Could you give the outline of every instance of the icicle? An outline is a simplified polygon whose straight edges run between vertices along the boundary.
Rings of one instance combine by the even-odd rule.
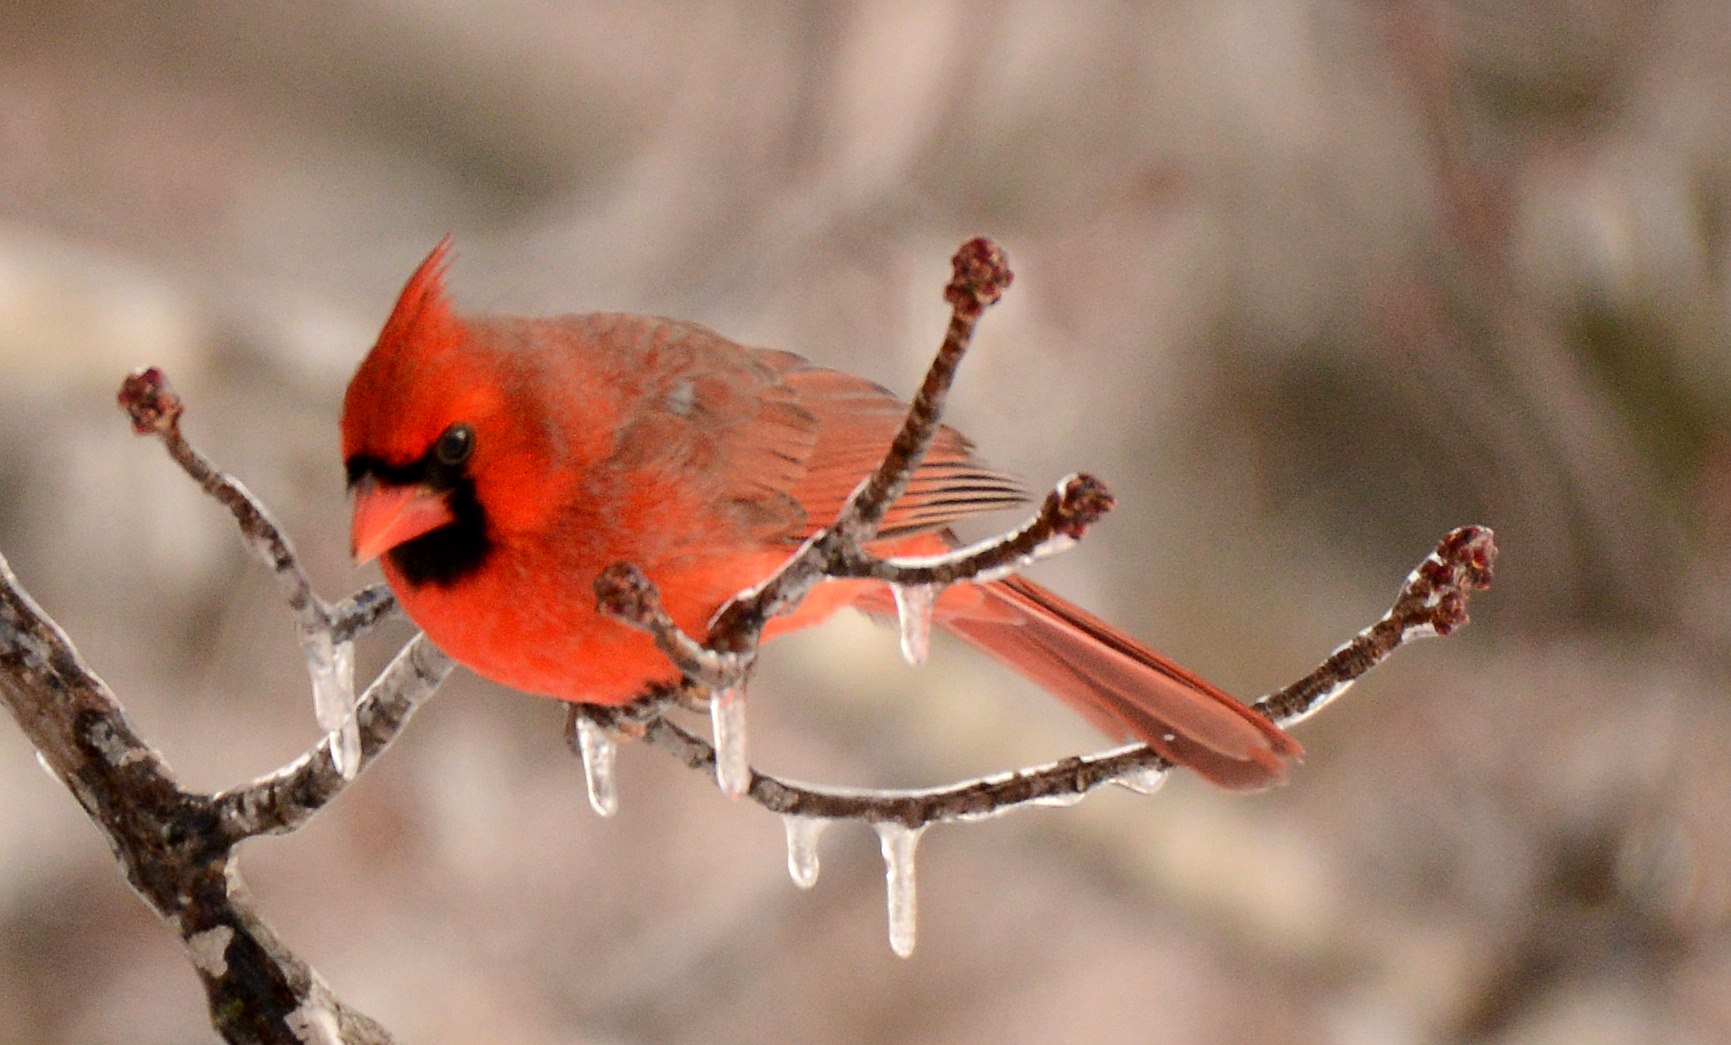
[[[782,819],[786,833],[788,853],[788,868],[793,881],[800,889],[812,889],[818,880],[820,868],[818,842],[823,830],[829,823],[827,819],[794,815],[784,815]]]
[[[712,693],[710,704],[716,761],[717,782],[723,793],[736,800],[749,790],[751,772],[748,757],[745,717],[745,691],[743,686],[729,686]]]
[[[911,829],[894,822],[881,822],[874,825],[879,835],[886,871],[889,941],[893,951],[900,957],[910,957],[915,947],[917,910],[914,854],[925,827]]]
[[[1131,771],[1112,779],[1110,782],[1140,795],[1152,795],[1161,789],[1169,778],[1171,772],[1166,768],[1145,768]]]
[[[927,658],[934,605],[942,589],[942,585],[891,585],[899,616],[901,650],[906,663],[916,667],[922,665]]]
[[[590,804],[599,816],[610,817],[616,814],[618,807],[618,792],[614,769],[617,745],[602,727],[579,714],[577,718],[578,737]]]
[[[345,779],[352,779],[358,770],[361,748],[355,709],[353,648],[351,642],[335,643],[328,630],[321,629],[304,636],[304,650],[314,691],[315,715],[318,724],[331,735],[331,749],[334,766]]]

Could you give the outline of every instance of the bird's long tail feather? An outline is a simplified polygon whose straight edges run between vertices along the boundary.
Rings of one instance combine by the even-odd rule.
[[[1174,763],[1191,769],[1216,784],[1241,791],[1283,783],[1291,766],[1303,754],[1300,745],[1266,718],[1091,614],[1026,579],[1015,577],[972,588],[982,597],[968,597],[966,585],[938,604],[938,624],[1064,700],[1111,736],[1143,742]]]

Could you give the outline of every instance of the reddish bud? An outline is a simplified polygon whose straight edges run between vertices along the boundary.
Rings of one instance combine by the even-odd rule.
[[[953,277],[945,292],[945,299],[958,311],[977,316],[987,306],[996,302],[1013,280],[1005,252],[990,240],[980,236],[963,243],[952,259]]]
[[[629,563],[618,563],[603,570],[596,578],[593,585],[598,611],[616,619],[641,626],[650,626],[660,611],[659,595],[654,586],[638,568]]]
[[[1115,506],[1115,499],[1105,484],[1095,477],[1085,474],[1078,474],[1069,478],[1060,488],[1053,527],[1055,532],[1071,539],[1078,539],[1094,524]]]
[[[149,367],[131,373],[124,380],[117,395],[117,403],[128,414],[136,434],[143,435],[161,434],[176,429],[183,407],[182,399],[173,390],[164,374],[159,368]]]
[[[1432,623],[1433,628],[1439,636],[1446,636],[1468,622],[1466,595],[1458,591],[1448,591],[1441,595],[1435,608]]]

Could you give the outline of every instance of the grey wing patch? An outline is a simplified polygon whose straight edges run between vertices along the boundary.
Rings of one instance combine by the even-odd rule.
[[[616,340],[624,323],[640,324],[623,381],[636,380],[634,421],[619,433],[610,465],[630,474],[675,475],[680,483],[707,482],[709,498],[724,522],[739,525],[763,540],[797,542],[835,519],[848,495],[879,465],[908,408],[889,391],[865,379],[813,365],[795,353],[742,346],[696,324],[613,316]],[[940,430],[908,490],[886,516],[880,534],[889,537],[942,529],[961,518],[1026,503],[1028,496],[1022,482],[979,461],[966,437],[946,426]]]
[[[781,381],[791,354],[744,348],[696,325],[668,322],[656,328],[651,345],[641,359],[643,384],[638,398],[637,419],[619,432],[609,466],[635,474],[676,475],[709,489],[709,502],[727,523],[736,524],[766,540],[785,539],[804,530],[807,516],[793,493],[817,441],[818,419],[798,405],[795,391]]]

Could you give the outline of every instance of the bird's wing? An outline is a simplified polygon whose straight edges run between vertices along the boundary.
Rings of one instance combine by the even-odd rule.
[[[887,390],[863,378],[814,366],[796,356],[786,355],[782,386],[793,390],[800,406],[818,418],[817,441],[793,492],[811,518],[810,530],[833,520],[852,491],[878,466],[904,420],[908,407]],[[953,428],[942,426],[904,494],[890,510],[879,533],[886,537],[943,529],[962,518],[1021,504],[1027,500],[1026,489],[1016,477],[991,468],[977,457],[969,440]]]
[[[794,353],[742,346],[700,326],[668,320],[607,317],[614,326],[611,344],[631,343],[629,383],[636,401],[625,413],[634,419],[619,431],[613,462],[639,474],[664,468],[707,478],[719,508],[763,539],[797,541],[834,520],[849,494],[878,464],[902,422],[907,407],[886,389],[862,378],[818,367]],[[880,531],[885,538],[941,529],[964,517],[1023,503],[1027,498],[1021,482],[980,462],[965,436],[944,426],[902,498],[891,508]]]

